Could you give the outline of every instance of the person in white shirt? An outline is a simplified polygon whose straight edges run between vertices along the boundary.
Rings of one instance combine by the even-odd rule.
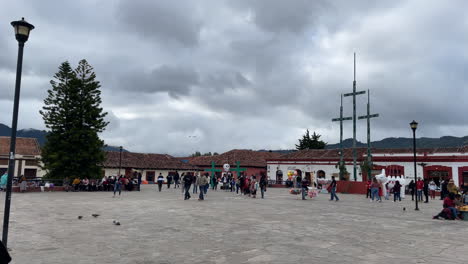
[[[435,199],[436,192],[437,186],[433,180],[431,180],[428,187],[429,187],[430,195],[431,199]]]

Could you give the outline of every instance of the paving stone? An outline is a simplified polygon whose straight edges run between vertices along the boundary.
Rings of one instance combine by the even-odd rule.
[[[184,201],[180,190],[173,189],[156,192],[154,185],[145,185],[140,192],[124,192],[120,198],[112,198],[112,194],[107,192],[79,193],[49,192],[45,193],[14,193],[12,199],[9,245],[15,263],[121,263],[154,264],[191,263],[369,263],[466,263],[468,248],[468,221],[444,221],[431,219],[441,208],[441,200],[435,200],[428,204],[420,204],[421,211],[416,212],[412,201],[372,203],[362,196],[340,194],[340,202],[330,202],[327,195],[320,195],[312,200],[303,201],[288,193],[288,189],[269,189],[265,199],[253,199],[228,192],[210,190],[205,201],[197,201],[197,195],[192,195],[192,200]],[[120,226],[113,225],[113,219],[121,222]],[[0,203],[4,203],[4,195],[0,196]],[[100,214],[96,219],[91,214]],[[76,219],[81,214],[83,219]]]

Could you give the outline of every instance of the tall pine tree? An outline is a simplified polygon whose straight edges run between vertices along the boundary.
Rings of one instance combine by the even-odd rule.
[[[314,131],[312,136],[311,137],[308,128],[302,138],[303,139],[299,139],[299,144],[296,144],[296,149],[298,150],[311,149],[324,149],[326,145],[326,143],[325,142],[320,140],[321,135],[317,134]]]
[[[51,80],[52,89],[48,89],[48,96],[44,101],[44,108],[40,112],[49,131],[46,143],[42,150],[42,159],[48,178],[57,179],[80,177],[97,178],[101,176],[101,169],[99,165],[104,161],[104,154],[103,149],[104,143],[97,134],[104,131],[108,123],[103,118],[108,114],[101,109],[100,86],[92,67],[85,60],[81,60],[74,71],[68,62],[64,62],[59,67],[59,71],[54,75],[55,80]]]

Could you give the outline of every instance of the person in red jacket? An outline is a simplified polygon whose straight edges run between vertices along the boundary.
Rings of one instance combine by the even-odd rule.
[[[370,198],[371,196],[371,184],[372,184],[371,180],[368,180],[366,184],[366,198]]]
[[[418,201],[422,201],[423,199],[423,194],[424,182],[420,179],[422,178],[418,178],[418,180],[416,184],[417,194],[417,199]]]

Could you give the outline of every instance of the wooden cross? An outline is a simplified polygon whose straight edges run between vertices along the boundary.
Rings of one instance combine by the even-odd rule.
[[[238,160],[236,163],[236,168],[234,169],[230,169],[230,171],[234,171],[237,173],[237,177],[239,180],[240,176],[240,172],[242,172],[248,170],[245,168],[240,168],[240,163]]]
[[[354,75],[353,88],[353,92],[351,93],[344,94],[344,97],[351,96],[352,96],[353,100],[353,152],[353,171],[354,181],[357,181],[357,161],[356,140],[356,95],[366,94],[366,91],[356,91],[356,55],[354,52]]]
[[[358,117],[359,120],[363,119],[367,119],[367,151],[368,171],[368,178],[369,180],[372,175],[371,176],[372,162],[371,148],[370,129],[370,119],[372,118],[379,117],[379,114],[370,114],[370,98],[369,89],[368,92],[368,96],[367,111],[367,115]]]
[[[340,166],[340,180],[343,179],[342,171],[341,167],[344,165],[343,148],[343,121],[350,120],[352,120],[352,117],[343,117],[343,95],[341,95],[341,96],[340,117],[332,119],[332,123],[333,122],[339,121],[340,123]]]
[[[211,167],[210,169],[206,169],[203,171],[211,172],[211,178],[213,179],[215,175],[215,172],[221,172],[221,169],[216,169],[215,167],[215,163],[213,160],[211,163]]]

